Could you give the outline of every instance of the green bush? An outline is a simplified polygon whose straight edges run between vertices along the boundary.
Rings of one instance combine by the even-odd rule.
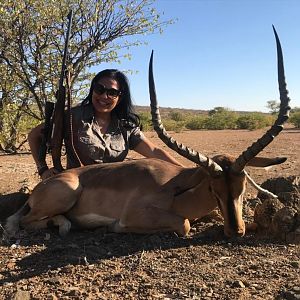
[[[209,116],[205,121],[205,128],[211,130],[231,129],[236,129],[237,127],[236,122],[238,118],[238,116],[235,112],[227,110],[217,112]]]
[[[257,112],[242,114],[237,113],[228,109],[220,108],[216,108],[207,115],[205,114],[190,115],[175,111],[169,113],[167,118],[163,118],[162,121],[164,126],[167,131],[172,131],[179,132],[186,128],[190,130],[200,130],[204,129],[209,130],[236,129],[242,129],[253,130],[263,128],[270,126],[274,123],[276,116]],[[148,131],[153,130],[151,118],[151,114],[147,112],[140,113],[141,123],[144,131]],[[299,127],[300,112],[292,113],[291,122],[297,127]]]
[[[185,130],[185,121],[177,121],[170,119],[165,119],[164,121],[163,119],[163,124],[166,131],[170,131],[181,132],[184,128]]]
[[[141,123],[141,127],[143,131],[151,131],[152,129],[152,120],[150,112],[143,112],[138,114],[140,118]]]
[[[299,111],[292,113],[290,119],[290,123],[292,123],[296,128],[300,128],[300,111]]]
[[[197,115],[192,117],[187,120],[185,127],[188,129],[192,130],[196,130],[205,129],[205,127],[206,121],[208,117],[204,115]]]
[[[225,112],[232,111],[228,108],[224,107],[215,107],[207,113],[209,114],[207,115],[211,116],[215,114],[217,114]]]
[[[177,122],[181,122],[185,120],[185,115],[183,113],[175,111],[171,111],[169,114],[169,118],[172,120],[176,121]]]
[[[261,113],[248,113],[250,114],[241,115],[237,120],[237,128],[240,129],[244,129],[253,130],[263,128],[269,126],[273,123],[274,117],[268,115],[264,115]]]
[[[33,127],[37,126],[40,122],[27,114],[16,104],[10,103],[11,104],[6,104],[0,112],[1,123],[0,138],[0,148],[3,150],[15,151],[19,149],[19,148],[27,139],[27,134]]]

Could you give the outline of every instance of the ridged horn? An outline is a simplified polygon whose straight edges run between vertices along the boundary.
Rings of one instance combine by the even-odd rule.
[[[290,108],[289,104],[290,100],[288,96],[288,91],[286,87],[285,76],[284,71],[283,56],[280,41],[274,26],[272,25],[275,36],[277,49],[278,80],[280,97],[280,108],[279,113],[277,119],[271,128],[259,139],[255,142],[249,147],[238,157],[234,163],[231,168],[233,171],[238,173],[242,171],[248,162],[264,149],[267,145],[271,143],[276,136],[281,132],[283,128],[283,124],[288,120],[289,116]]]
[[[170,148],[182,156],[195,163],[203,167],[213,176],[217,176],[222,172],[222,168],[216,163],[209,158],[190,148],[178,143],[178,142],[167,133],[162,123],[158,106],[155,87],[153,72],[153,51],[152,51],[149,64],[149,89],[150,97],[151,105],[150,103],[151,109],[152,121],[154,129],[158,135],[161,140]]]

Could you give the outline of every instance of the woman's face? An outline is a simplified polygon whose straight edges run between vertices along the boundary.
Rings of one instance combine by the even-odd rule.
[[[94,84],[92,96],[92,101],[95,111],[99,113],[109,113],[116,107],[120,100],[120,87],[117,81],[108,77],[104,77],[100,79]]]

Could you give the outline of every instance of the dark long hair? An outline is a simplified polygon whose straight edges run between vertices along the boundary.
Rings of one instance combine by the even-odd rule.
[[[82,105],[84,105],[92,103],[92,97],[94,85],[98,82],[101,78],[106,77],[110,78],[118,82],[120,89],[121,93],[121,97],[119,102],[112,112],[116,114],[119,119],[124,122],[125,120],[125,124],[130,125],[131,122],[135,126],[140,126],[140,119],[137,114],[135,114],[132,101],[128,79],[126,75],[120,71],[116,69],[105,69],[97,74],[92,80],[89,93],[87,97],[83,100]]]

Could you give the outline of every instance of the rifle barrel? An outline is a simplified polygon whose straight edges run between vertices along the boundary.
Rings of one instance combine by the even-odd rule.
[[[54,111],[52,119],[53,119],[52,126],[51,144],[52,158],[54,168],[58,170],[58,171],[62,171],[63,169],[61,162],[61,151],[63,142],[64,134],[64,117],[65,111],[66,93],[66,89],[64,85],[64,80],[66,76],[66,72],[67,68],[66,63],[67,58],[69,41],[70,37],[72,21],[73,14],[72,9],[68,15],[68,26],[65,43],[61,72],[59,82],[59,87],[57,95],[57,100]]]
[[[59,86],[62,86],[63,84],[64,79],[66,71],[66,64],[68,49],[70,37],[73,14],[73,12],[71,9],[67,17],[69,21],[68,23],[68,27],[66,37],[64,51],[62,63],[61,73],[60,77]]]

